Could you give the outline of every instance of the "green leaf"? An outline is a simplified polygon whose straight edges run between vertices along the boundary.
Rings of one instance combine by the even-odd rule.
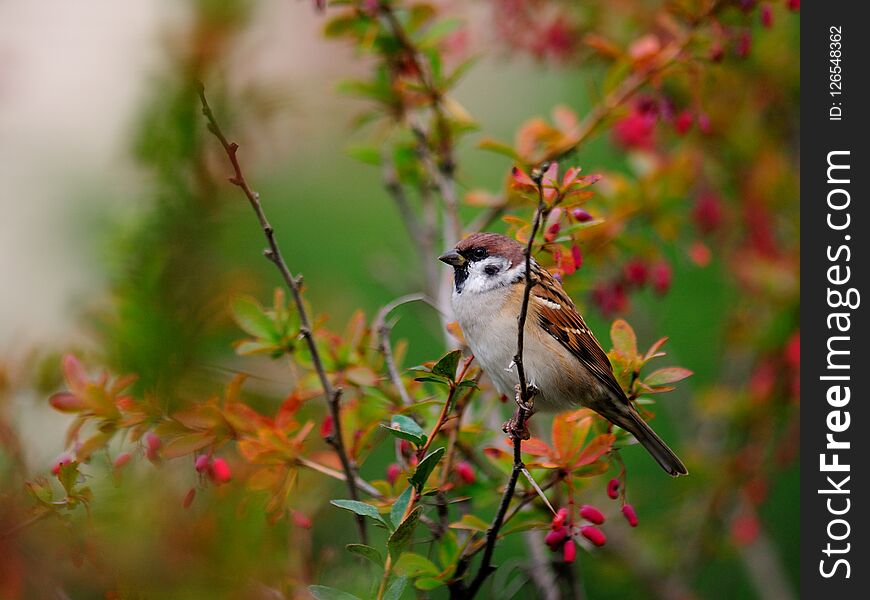
[[[403,576],[395,579],[390,585],[384,593],[383,600],[399,600],[406,587],[408,582],[408,578]]]
[[[446,449],[442,447],[433,451],[429,454],[419,463],[415,472],[409,479],[409,482],[420,492],[423,488],[432,472],[445,453]]]
[[[455,350],[450,352],[440,359],[432,369],[432,374],[446,377],[451,381],[455,380],[458,363],[461,356],[461,350]]]
[[[478,385],[475,381],[471,380],[465,380],[460,382],[457,386],[459,388],[464,388],[479,389]]]
[[[627,322],[621,319],[617,319],[612,325],[610,334],[614,349],[628,359],[633,359],[638,355],[637,346],[637,342],[635,332]]]
[[[439,579],[434,578],[430,577],[424,577],[415,581],[415,588],[426,591],[438,588],[439,587],[445,585],[445,583]]]
[[[403,552],[396,563],[395,568],[397,573],[410,577],[416,578],[423,575],[436,576],[440,573],[440,569],[428,558],[419,554],[411,552]]]
[[[388,540],[388,548],[390,555],[394,557],[398,556],[402,549],[412,537],[422,511],[422,507],[417,506],[390,536]]]
[[[481,149],[485,150],[506,156],[517,162],[523,162],[513,147],[506,143],[490,138],[485,138],[479,142],[478,147]]]
[[[379,513],[376,507],[366,503],[358,501],[341,499],[337,500],[332,500],[330,503],[339,508],[353,512],[355,514],[371,518],[385,525],[387,525],[383,518]]]
[[[647,386],[654,387],[670,384],[680,381],[692,375],[694,373],[687,369],[679,367],[660,368],[647,376],[643,381]]]
[[[384,567],[384,560],[381,556],[381,553],[370,546],[366,546],[365,544],[349,544],[345,547],[349,553],[350,552],[361,556],[368,559],[380,567]]]
[[[422,428],[412,419],[405,415],[393,415],[390,427],[383,424],[381,426],[389,431],[395,436],[412,442],[419,446],[425,445],[427,437]]]
[[[357,596],[337,589],[319,585],[312,585],[308,587],[308,591],[318,600],[360,600]]]
[[[408,487],[397,499],[391,508],[390,518],[395,527],[399,525],[410,501],[413,490],[413,487]]]
[[[469,513],[464,515],[459,521],[451,524],[448,526],[453,529],[458,529],[484,532],[488,530],[489,524],[482,520],[481,518]]]
[[[260,338],[264,338],[273,341],[279,336],[274,324],[265,313],[262,308],[256,300],[247,296],[241,296],[231,300],[231,308],[233,316],[240,328],[250,335]]]

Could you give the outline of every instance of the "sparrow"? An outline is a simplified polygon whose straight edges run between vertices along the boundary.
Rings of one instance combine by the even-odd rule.
[[[533,405],[526,405],[520,397],[517,370],[513,360],[517,347],[517,327],[525,290],[525,248],[511,238],[496,233],[474,233],[438,258],[454,268],[452,307],[471,351],[500,393],[517,398],[517,402],[526,409],[556,412],[587,407],[633,435],[671,477],[688,473],[684,464],[641,417],[616,380],[609,359],[558,280],[531,258],[532,284],[524,332],[523,364],[527,382],[533,396]],[[528,431],[513,431],[514,419],[505,425],[507,433],[517,433],[528,439]]]

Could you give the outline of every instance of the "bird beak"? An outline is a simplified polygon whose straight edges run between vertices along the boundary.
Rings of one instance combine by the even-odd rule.
[[[438,261],[439,260],[449,265],[456,267],[464,265],[468,261],[461,255],[454,249],[453,249],[438,257]]]

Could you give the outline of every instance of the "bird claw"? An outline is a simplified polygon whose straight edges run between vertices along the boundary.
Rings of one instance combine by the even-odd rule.
[[[527,424],[527,417],[523,419],[522,425],[519,424],[519,407],[514,415],[503,425],[503,432],[513,439],[528,440],[531,436]]]
[[[527,389],[528,399],[524,401],[522,394],[521,386],[518,383],[515,387],[515,400],[518,407],[526,411],[529,416],[534,412],[534,399],[539,394],[539,390],[533,385],[527,385]]]

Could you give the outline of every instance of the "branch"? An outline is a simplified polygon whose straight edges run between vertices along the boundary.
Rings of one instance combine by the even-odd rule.
[[[425,275],[425,283],[424,290],[431,296],[436,296],[439,285],[439,273],[434,259],[434,233],[430,223],[422,221],[415,212],[398,177],[395,167],[385,151],[382,156],[382,175],[384,187],[393,199],[411,241],[419,255],[420,265]]]
[[[482,560],[478,571],[468,588],[467,597],[473,599],[485,580],[495,569],[491,562],[498,536],[514,494],[518,477],[525,467],[522,461],[522,439],[519,433],[523,428],[527,416],[526,405],[532,400],[525,374],[523,359],[524,341],[524,329],[527,317],[531,290],[536,282],[532,274],[532,249],[537,232],[540,226],[545,208],[542,180],[548,164],[544,163],[530,175],[538,187],[538,204],[535,214],[531,231],[524,254],[525,258],[525,282],[522,305],[518,319],[517,350],[514,360],[519,381],[519,401],[512,431],[514,463],[509,480],[504,492],[496,515],[486,534],[486,543]]]
[[[351,499],[358,500],[359,496],[354,469],[347,454],[343,441],[340,414],[341,388],[333,386],[328,377],[315,342],[309,318],[301,294],[302,277],[292,275],[282,255],[275,238],[274,229],[268,221],[261,204],[259,194],[251,189],[246,180],[237,157],[238,143],[229,142],[220,127],[205,96],[204,86],[200,84],[198,90],[203,114],[208,122],[208,129],[220,142],[235,173],[228,180],[241,189],[248,200],[258,219],[269,246],[264,252],[265,256],[276,266],[292,296],[300,319],[300,333],[306,342],[317,374],[327,400],[334,430],[327,440],[333,447],[340,460]],[[357,515],[356,520],[361,541],[365,544],[367,540],[366,526],[364,517]]]
[[[411,302],[425,300],[425,296],[421,294],[409,294],[398,298],[383,306],[377,315],[373,327],[378,338],[378,348],[384,357],[390,379],[399,394],[403,405],[410,406],[414,402],[408,393],[395,362],[389,338],[391,326],[386,323],[386,318],[392,310],[404,304]]]

